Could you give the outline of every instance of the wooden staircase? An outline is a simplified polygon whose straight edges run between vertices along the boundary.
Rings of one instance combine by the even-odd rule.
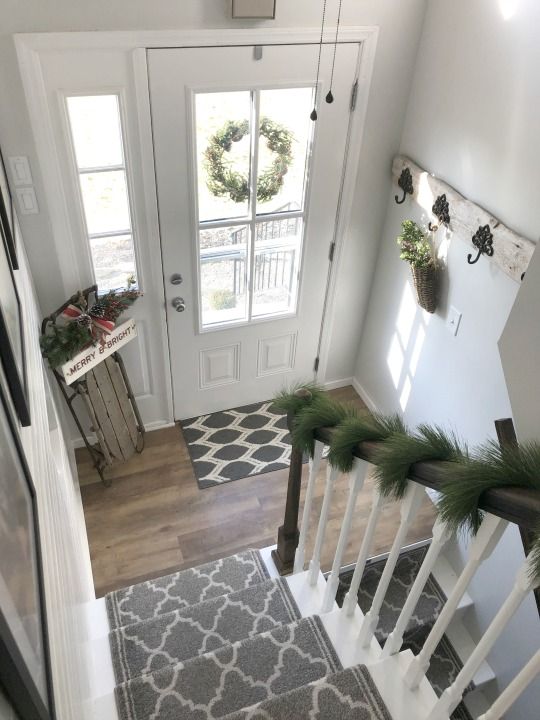
[[[314,675],[303,669],[286,671],[281,666],[275,674],[282,675],[281,691],[273,683],[259,681],[264,685],[263,698],[249,700],[240,693],[229,720],[252,717],[281,718],[288,702],[296,708],[321,693],[335,693],[339,683],[356,678],[357,688],[365,688],[360,704],[370,717],[395,720],[450,720],[458,717],[498,720],[540,671],[540,653],[536,654],[490,708],[483,693],[495,676],[487,661],[490,650],[525,597],[540,584],[540,578],[531,576],[528,557],[517,570],[514,586],[482,637],[473,639],[467,630],[463,618],[473,605],[466,588],[481,565],[490,556],[510,522],[518,522],[523,528],[534,529],[540,518],[540,498],[538,492],[504,489],[485,493],[481,503],[487,512],[477,535],[470,543],[465,568],[457,575],[444,554],[452,535],[439,519],[433,527],[433,537],[391,630],[382,643],[378,630],[385,603],[404,548],[407,547],[407,534],[428,488],[437,489],[437,463],[417,463],[401,505],[399,527],[368,606],[363,609],[357,604],[366,570],[374,563],[370,559],[373,537],[386,502],[376,489],[373,490],[371,511],[347,593],[340,608],[336,602],[346,547],[358,495],[361,492],[373,452],[373,442],[359,446],[349,485],[349,492],[331,571],[325,577],[319,565],[338,471],[328,466],[312,556],[307,558],[306,539],[313,510],[313,499],[324,446],[332,431],[328,429],[318,430],[314,458],[310,462],[303,517],[299,530],[296,526],[302,458],[295,448],[292,464],[284,525],[279,532],[278,545],[260,550],[260,563],[266,570],[257,582],[284,583],[292,615],[280,621],[282,629],[308,627],[302,624],[309,621],[320,635],[334,661]],[[265,636],[250,631],[242,641],[227,639],[228,628],[220,636],[223,646],[209,650],[205,646],[185,658],[184,641],[179,638],[176,650],[169,651],[169,664],[156,670],[149,665],[136,682],[136,692],[123,682],[116,689],[117,700],[123,696],[129,700],[115,702],[115,687],[118,683],[118,670],[115,678],[109,641],[110,627],[103,599],[90,606],[96,636],[89,645],[91,698],[83,716],[88,720],[176,720],[176,718],[228,718],[229,714],[209,700],[208,706],[195,708],[182,678],[231,661],[222,658],[252,653],[251,662],[256,668]],[[434,578],[446,599],[416,655],[406,645],[409,624],[429,578]],[[443,692],[438,694],[429,681],[428,670],[439,643],[445,637],[457,655],[460,666]],[[156,710],[152,693],[165,684],[182,708],[179,712]],[[204,601],[182,610],[189,623],[193,613],[209,612],[210,603],[221,603],[200,597]],[[338,716],[312,706],[305,719],[332,720]],[[342,718],[369,717],[355,713],[351,695]],[[227,595],[244,608],[247,589]],[[138,643],[139,627],[129,630]],[[293,573],[280,580],[283,570],[291,569]],[[269,632],[279,641],[279,627]],[[178,621],[173,611],[171,627]],[[128,589],[128,595],[141,589]]]

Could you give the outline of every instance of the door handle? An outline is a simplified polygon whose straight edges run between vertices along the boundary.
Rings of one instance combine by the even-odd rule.
[[[171,276],[170,281],[172,285],[180,285],[183,281],[183,279],[181,275],[177,273],[176,273]]]
[[[185,303],[184,298],[180,297],[177,297],[173,298],[171,303],[174,308],[177,312],[184,312],[186,306]]]

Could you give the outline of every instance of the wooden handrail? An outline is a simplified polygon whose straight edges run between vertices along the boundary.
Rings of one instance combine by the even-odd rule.
[[[540,491],[522,488],[509,487],[487,489],[481,496],[479,504],[480,509],[513,523],[519,526],[526,553],[530,547],[531,532],[536,531],[540,524]],[[284,524],[279,528],[277,546],[272,555],[277,568],[282,575],[292,572],[299,537],[298,522],[302,476],[302,453],[293,446],[289,474]],[[452,463],[438,461],[428,461],[412,464],[409,477],[411,480],[425,487],[440,491],[444,483],[448,481],[447,466]],[[366,441],[358,444],[354,451],[354,456],[374,464],[382,442]],[[330,445],[335,429],[331,427],[323,427],[315,431],[315,439]],[[289,415],[288,424],[291,429],[294,418]],[[497,421],[498,432],[502,432],[500,423],[507,421]],[[540,613],[540,599],[537,592],[536,597]]]
[[[540,523],[540,491],[508,487],[485,490],[481,497],[479,505],[481,509],[518,525],[523,528],[535,531]],[[411,466],[410,479],[424,486],[440,491],[444,482],[448,479],[447,473],[442,471],[443,466],[447,467],[450,463],[438,461],[418,462]],[[383,442],[366,441],[358,444],[353,455],[374,464],[377,451]],[[326,444],[330,444],[335,428],[321,428],[315,432],[316,438]]]

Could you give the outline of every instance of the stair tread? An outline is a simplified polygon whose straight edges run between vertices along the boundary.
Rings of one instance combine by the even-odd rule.
[[[118,686],[115,691],[120,720],[145,720],[159,716],[160,720],[202,720],[222,717],[255,704],[298,688],[337,672],[343,668],[318,616],[305,618],[178,664],[168,666],[149,675],[140,676]]]
[[[105,598],[109,622],[111,629],[140,622],[174,610],[179,610],[200,603],[201,601],[228,594],[262,582],[268,579],[269,574],[258,550],[248,550],[241,553],[162,577],[137,584],[109,593]]]
[[[322,679],[263,702],[228,715],[222,720],[338,720],[391,720],[387,708],[376,687],[366,666],[360,665],[328,676]]]
[[[173,611],[145,621],[115,629],[109,636],[116,682],[121,683],[140,675],[148,674],[165,666],[185,661],[191,658],[300,619],[300,612],[285,580],[270,579],[239,591],[214,598],[178,611]]]

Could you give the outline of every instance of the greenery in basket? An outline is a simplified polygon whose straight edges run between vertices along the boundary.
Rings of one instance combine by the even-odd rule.
[[[409,220],[405,220],[402,224],[401,234],[397,237],[397,243],[401,249],[400,258],[406,261],[414,268],[436,268],[436,261],[434,257],[432,247],[425,234],[415,221]]]

